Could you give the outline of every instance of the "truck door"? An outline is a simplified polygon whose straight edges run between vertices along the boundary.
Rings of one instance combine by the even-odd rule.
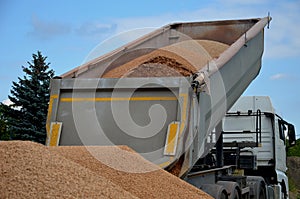
[[[281,171],[286,172],[287,169],[286,164],[286,154],[285,135],[286,130],[287,132],[287,127],[286,122],[281,119],[277,117],[276,117],[275,136],[275,151],[276,165],[276,169]]]

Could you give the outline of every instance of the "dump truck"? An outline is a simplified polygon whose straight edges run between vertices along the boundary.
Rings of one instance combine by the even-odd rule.
[[[218,177],[219,181],[217,183],[227,186],[233,192],[237,190],[235,187],[236,182],[241,182],[241,176],[244,176],[245,182],[250,187],[250,198],[258,198],[254,196],[261,198],[288,198],[289,189],[288,188],[288,178],[286,174],[287,169],[286,162],[286,149],[295,145],[296,140],[295,135],[295,129],[294,125],[286,121],[276,113],[275,109],[272,104],[271,99],[267,96],[241,96],[238,100],[226,114],[222,121],[208,138],[207,143],[214,147],[206,157],[199,159],[193,168],[194,172],[190,172],[188,178],[192,183],[201,188],[201,186],[214,196],[214,191],[211,187],[211,182],[204,182],[199,180],[199,174],[203,175],[212,169],[226,166],[235,165],[235,170],[236,174],[234,176],[222,175]],[[216,139],[216,130],[221,132],[218,139]],[[228,181],[233,181],[229,187]],[[222,180],[226,181],[225,185]],[[203,169],[204,165],[207,168]]]
[[[212,160],[214,155],[219,159],[225,156],[223,146],[215,145],[209,141],[213,132],[215,141],[222,135],[222,120],[225,115],[259,73],[261,66],[264,44],[264,27],[269,24],[271,17],[264,18],[199,22],[174,23],[155,30],[115,50],[94,59],[62,75],[51,80],[50,97],[47,121],[47,139],[46,144],[50,146],[81,145],[127,145],[148,160],[169,172],[207,192],[215,198],[262,198],[271,196],[271,189],[259,185],[267,181],[261,178],[248,176],[242,173],[234,173],[244,168],[237,165],[224,165],[221,160],[216,166],[209,165],[208,159]],[[264,195],[260,193],[259,189],[265,189]]]

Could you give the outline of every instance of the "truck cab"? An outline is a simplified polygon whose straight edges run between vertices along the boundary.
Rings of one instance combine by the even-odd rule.
[[[286,148],[295,144],[295,133],[294,126],[286,121],[281,117],[277,115],[269,97],[265,96],[244,96],[239,99],[228,112],[226,116],[222,121],[223,135],[224,165],[232,165],[236,164],[238,169],[246,176],[263,176],[268,191],[267,191],[270,196],[274,194],[279,195],[283,198],[288,198],[288,179],[286,175],[287,168],[286,163]],[[281,197],[272,197],[276,199]]]

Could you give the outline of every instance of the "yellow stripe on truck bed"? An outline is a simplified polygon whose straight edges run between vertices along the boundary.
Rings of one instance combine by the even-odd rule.
[[[60,122],[53,122],[52,124],[51,122],[50,133],[50,134],[47,145],[50,146],[58,146],[60,138],[61,131],[62,125],[62,123]]]
[[[109,97],[89,98],[61,98],[60,101],[63,102],[76,102],[93,101],[173,101],[178,99],[175,97],[164,97],[158,96],[160,97],[129,97],[131,98],[123,97],[113,98]]]
[[[181,122],[173,122],[169,124],[168,129],[166,140],[164,151],[164,155],[175,155],[179,131],[179,123]]]

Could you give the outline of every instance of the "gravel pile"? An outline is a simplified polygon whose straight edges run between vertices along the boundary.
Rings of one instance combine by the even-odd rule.
[[[48,150],[48,148],[42,145],[31,142],[21,141],[10,141],[8,142],[0,142],[0,159],[1,163],[0,172],[0,198],[138,198],[133,195],[103,176],[97,175],[92,171],[76,163]]]
[[[218,42],[209,40],[189,40],[181,42],[159,49],[153,51],[145,55],[139,57],[123,65],[117,67],[105,73],[102,77],[105,78],[135,77],[154,77],[177,76],[188,76],[194,73],[204,67],[207,63],[213,59],[217,59],[221,53],[225,51],[229,46],[223,43]]]
[[[122,150],[131,151],[131,154],[119,152],[115,154],[116,148],[115,146],[84,147],[80,146],[61,146],[59,147],[52,147],[50,150],[58,153],[66,158],[71,160],[110,180],[114,183],[122,187],[123,189],[140,198],[197,198],[210,199],[211,197],[205,193],[175,176],[161,169],[147,161],[127,147],[123,147]],[[120,169],[115,169],[120,163],[123,167]],[[142,172],[145,171],[153,170],[149,172]]]
[[[0,175],[0,198],[184,198],[212,198],[207,194],[147,161],[127,147],[122,147],[110,146],[106,147],[100,146],[86,148],[82,146],[56,147],[46,147],[42,145],[30,142],[20,141],[13,141],[9,142],[0,142],[0,158],[1,162]],[[143,172],[144,169],[153,171],[147,172]]]

